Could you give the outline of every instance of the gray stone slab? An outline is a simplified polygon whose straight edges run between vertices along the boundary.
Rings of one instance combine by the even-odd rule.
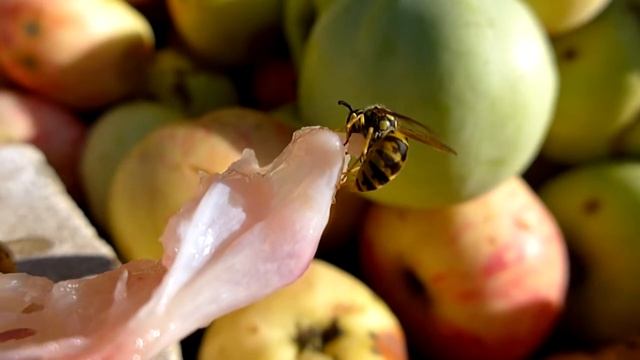
[[[117,265],[118,261],[114,250],[102,239],[82,211],[68,194],[64,186],[41,152],[30,144],[0,144],[0,242],[9,249],[16,261],[17,271],[43,276],[58,281],[100,273]],[[179,345],[174,345],[156,356],[153,360],[181,360],[182,356]]]

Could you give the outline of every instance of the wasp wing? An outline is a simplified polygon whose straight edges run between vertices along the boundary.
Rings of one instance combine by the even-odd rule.
[[[457,152],[449,146],[442,142],[434,132],[427,126],[407,116],[393,112],[389,112],[389,115],[396,117],[398,125],[398,131],[410,138],[428,145],[442,152],[457,155]]]

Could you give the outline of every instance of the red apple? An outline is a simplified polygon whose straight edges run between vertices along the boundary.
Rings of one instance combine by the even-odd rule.
[[[411,210],[374,205],[366,217],[362,241],[362,259],[365,272],[372,285],[390,305],[399,317],[414,345],[423,352],[438,359],[520,359],[531,353],[548,334],[564,304],[568,278],[568,262],[565,244],[558,225],[540,200],[521,178],[512,178],[489,192],[466,202],[443,208],[430,210]]]
[[[87,133],[85,124],[68,110],[43,98],[18,92],[0,89],[0,142],[11,141],[29,142],[38,147],[45,155],[48,161],[57,172],[71,194],[76,198],[80,193],[78,166],[79,160]]]
[[[73,107],[86,108],[102,106],[131,94],[141,83],[143,71],[154,50],[154,36],[148,21],[126,1],[96,0],[2,0],[0,4],[0,63],[9,78],[31,90]]]
[[[269,59],[257,65],[253,80],[253,92],[259,108],[266,110],[271,110],[283,105],[288,104],[296,100],[297,82],[297,77],[295,68],[291,60],[277,59]]]

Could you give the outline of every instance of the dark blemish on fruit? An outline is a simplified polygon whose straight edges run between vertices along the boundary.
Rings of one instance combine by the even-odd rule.
[[[29,21],[24,24],[23,29],[25,34],[30,37],[37,37],[40,33],[41,32],[41,28],[39,23],[35,21]]]
[[[323,352],[325,346],[333,341],[342,335],[342,330],[340,329],[336,318],[334,318],[328,326],[324,328],[311,326],[304,328],[299,328],[294,339],[296,343],[299,353],[306,351],[319,352]]]
[[[38,62],[34,56],[30,54],[22,55],[19,59],[20,64],[25,68],[31,71],[32,71],[36,70],[38,66]]]
[[[0,332],[0,343],[1,343],[13,340],[18,340],[33,336],[37,333],[34,329],[26,328],[15,328],[17,329],[12,329]]]
[[[327,344],[331,342],[342,335],[342,331],[341,330],[338,326],[337,320],[338,319],[334,318],[331,323],[322,333],[322,340],[323,344]]]
[[[601,207],[601,203],[598,199],[594,198],[590,198],[585,201],[582,206],[584,213],[588,215],[593,215],[597,213],[600,209]]]
[[[427,290],[423,284],[412,269],[404,268],[402,271],[402,278],[406,286],[409,290],[413,297],[419,299],[422,303],[427,304],[431,301],[430,300]]]
[[[569,61],[571,61],[575,60],[578,56],[578,52],[575,48],[571,47],[568,47],[561,52],[561,55],[562,59]]]

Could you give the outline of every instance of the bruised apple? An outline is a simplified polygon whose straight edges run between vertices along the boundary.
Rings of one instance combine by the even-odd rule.
[[[131,94],[141,82],[141,75],[154,49],[154,38],[152,30],[146,19],[125,1],[101,0],[2,0],[0,4],[0,66],[5,69],[7,76],[22,86],[73,107],[86,108],[101,106]]]
[[[80,192],[79,175],[77,169],[87,132],[84,123],[71,112],[63,107],[44,98],[16,91],[0,89],[0,142],[29,142],[39,148],[44,154],[47,160],[56,171],[65,185],[69,193],[77,198]]]
[[[157,240],[170,216],[185,202],[196,194],[201,176],[205,173],[221,172],[240,157],[244,148],[253,148],[260,164],[269,163],[287,144],[293,131],[276,120],[258,111],[241,108],[230,108],[212,112],[193,122],[167,125],[155,130],[138,142],[124,158],[116,170],[107,200],[108,226],[117,249],[126,259],[147,258],[158,258],[161,254],[161,247]]]
[[[303,276],[294,283],[276,292],[263,300],[218,319],[207,329],[199,355],[200,360],[225,359],[229,360],[258,359],[268,360],[293,359],[331,359],[394,360],[407,359],[403,332],[397,320],[386,304],[365,285],[348,273],[326,262],[314,260]]]
[[[112,271],[86,278],[54,283],[45,278],[26,274],[0,274],[0,293],[2,313],[0,317],[0,353],[3,359],[48,359],[52,360],[89,359],[150,359],[161,350],[221,316],[260,300],[299,278],[311,262],[321,233],[327,222],[330,207],[344,163],[344,148],[339,137],[328,129],[308,128],[296,132],[290,144],[271,164],[260,167],[252,151],[247,151],[223,173],[205,177],[196,196],[171,218],[161,238],[165,250],[161,261],[138,260],[127,263]]]
[[[466,202],[448,207],[430,210],[412,210],[375,205],[367,215],[362,236],[362,259],[365,272],[372,286],[386,300],[402,322],[411,341],[426,354],[438,359],[522,359],[531,353],[547,335],[563,307],[568,279],[568,261],[562,235],[555,221],[539,199],[522,179],[513,177],[489,192]]]

